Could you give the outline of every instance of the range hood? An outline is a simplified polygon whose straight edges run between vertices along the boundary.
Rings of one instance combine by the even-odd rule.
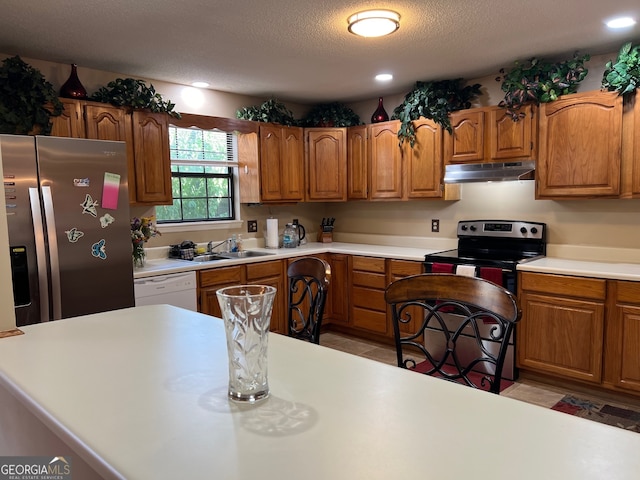
[[[535,178],[535,161],[531,160],[519,162],[461,164],[451,165],[446,165],[445,170],[444,183],[458,183],[499,181],[532,180]]]

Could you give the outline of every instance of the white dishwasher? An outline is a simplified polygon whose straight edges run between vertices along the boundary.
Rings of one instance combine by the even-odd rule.
[[[197,312],[197,291],[196,272],[187,272],[170,274],[134,279],[135,302],[136,306],[152,305],[159,304],[167,304],[183,308]]]

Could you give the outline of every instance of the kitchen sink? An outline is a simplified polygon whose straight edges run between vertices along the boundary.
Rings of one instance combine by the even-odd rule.
[[[273,255],[272,253],[255,251],[249,250],[242,250],[244,251],[232,252],[228,252],[220,253],[219,255],[225,258],[244,258],[257,257]]]
[[[227,260],[231,257],[220,256],[222,255],[216,254],[201,254],[203,255],[198,255],[193,258],[192,261],[197,263],[208,262],[218,260]]]

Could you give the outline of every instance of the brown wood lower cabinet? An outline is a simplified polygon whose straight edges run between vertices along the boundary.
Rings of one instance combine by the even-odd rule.
[[[222,316],[216,294],[217,290],[224,287],[238,285],[245,283],[245,270],[243,265],[237,265],[239,266],[223,267],[198,271],[199,312],[222,318]]]
[[[605,351],[605,384],[611,388],[640,393],[640,282],[616,281],[609,281],[608,293],[610,314],[607,319]]]
[[[328,259],[331,267],[331,276],[327,306],[325,309],[325,317],[326,324],[349,326],[349,320],[349,273],[348,262],[349,256],[342,254],[331,254]]]
[[[386,271],[384,258],[379,258],[356,256],[352,256],[350,272],[351,282],[351,302],[350,317],[351,327],[373,333],[387,336],[391,333],[387,322],[386,305],[384,297],[386,285]]]
[[[391,283],[402,278],[423,273],[423,262],[414,261],[396,260],[393,259],[389,261],[389,269],[388,283]],[[421,326],[421,309],[416,307],[407,309],[408,312],[411,316],[411,321],[405,324],[400,324],[400,329],[403,334],[411,334],[416,332]],[[391,326],[391,314],[389,311],[389,320]],[[390,326],[392,337],[393,335],[393,327]],[[421,341],[419,337],[415,340],[420,343]]]
[[[270,330],[274,332],[286,334],[286,309],[287,295],[285,278],[286,274],[283,269],[283,262],[282,260],[255,263],[246,265],[246,276],[248,284],[260,284],[275,287],[277,291],[273,306],[271,320]]]
[[[607,281],[602,279],[531,273],[521,273],[519,281],[519,300],[523,315],[518,328],[518,366],[525,370],[597,384],[602,382],[604,346],[605,306]]]
[[[245,284],[259,284],[273,286],[278,290],[274,302],[271,320],[270,330],[279,333],[286,333],[285,304],[286,295],[284,278],[283,261],[277,260],[275,261],[259,262],[250,264],[215,268],[199,271],[198,280],[199,302],[199,311],[203,313],[218,317],[222,317],[216,294],[217,290],[224,287]]]

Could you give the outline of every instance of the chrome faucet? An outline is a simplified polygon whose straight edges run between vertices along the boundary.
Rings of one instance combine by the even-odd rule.
[[[209,253],[213,253],[213,250],[218,247],[224,244],[227,244],[228,246],[228,239],[226,239],[214,245],[213,242],[213,241],[208,242],[207,247],[208,254]],[[228,247],[227,249],[224,251],[228,251]]]

